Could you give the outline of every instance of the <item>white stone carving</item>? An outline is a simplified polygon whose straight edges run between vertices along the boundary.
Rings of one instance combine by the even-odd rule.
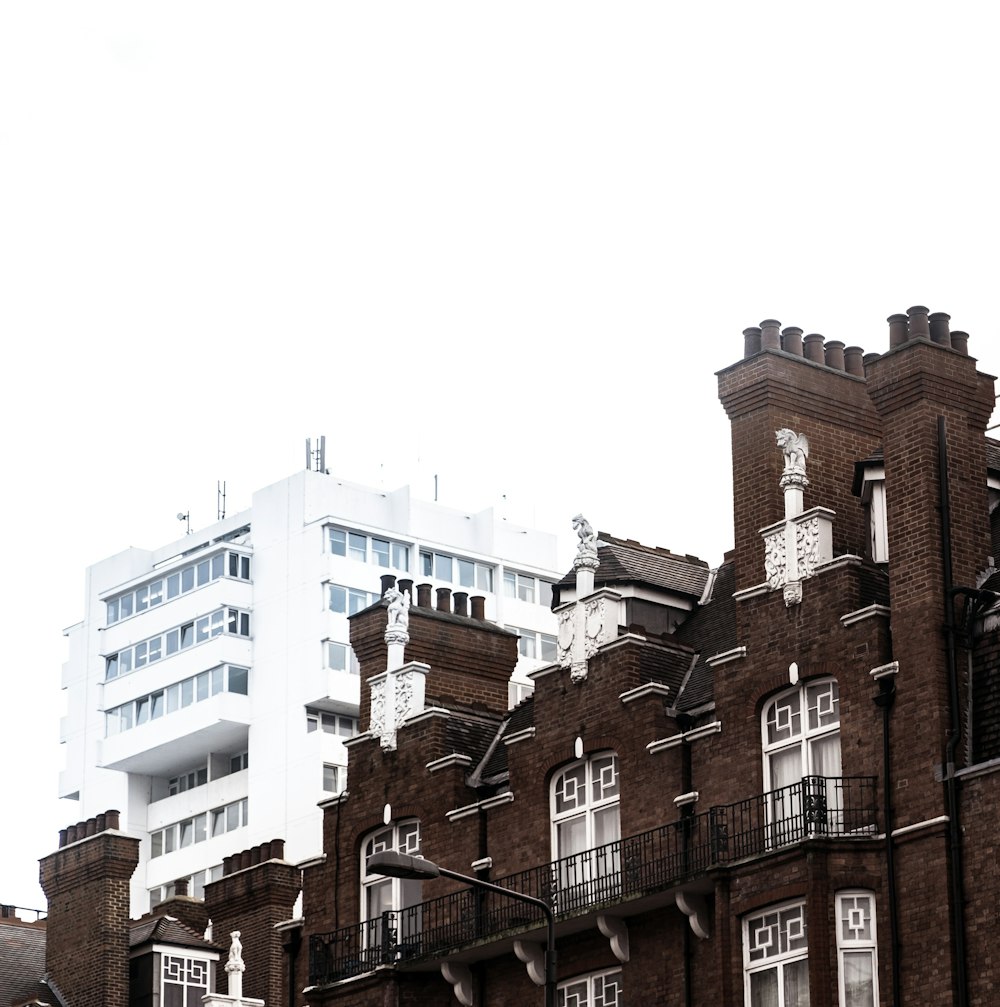
[[[410,662],[400,667],[391,667],[385,672],[368,679],[371,700],[369,724],[369,733],[379,738],[381,747],[388,751],[395,750],[398,730],[407,719],[424,711],[426,674],[430,670],[428,665],[417,662]]]
[[[764,537],[765,553],[765,576],[770,589],[775,590],[784,584],[786,577],[786,561],[784,527],[777,531]]]
[[[571,652],[576,629],[575,610],[571,606],[559,612],[558,637],[558,663],[563,667],[568,667],[571,662]]]
[[[834,512],[825,508],[818,507],[784,520],[760,531],[764,541],[764,574],[769,590],[783,589],[786,606],[800,604],[802,597],[802,582],[814,576],[820,568],[832,560],[832,520]]]
[[[375,677],[369,681],[370,687],[371,705],[369,729],[373,735],[382,737],[385,732],[386,699],[387,683],[388,679],[387,674]]]
[[[238,1001],[242,998],[242,980],[245,967],[242,956],[241,931],[231,931],[231,945],[229,951],[228,960],[225,968],[228,978],[228,995]]]
[[[804,578],[811,577],[815,572],[816,568],[822,561],[820,554],[820,532],[818,516],[813,516],[807,520],[796,523],[796,547],[799,569],[799,577]]]
[[[802,585],[801,581],[791,581],[784,585],[783,592],[783,597],[786,607],[791,607],[800,604],[802,600]]]
[[[795,477],[802,485],[809,486],[806,477],[806,462],[809,452],[809,446],[808,441],[804,434],[798,434],[788,428],[781,428],[775,432],[777,446],[782,450],[785,459],[782,486],[785,486],[785,479]]]
[[[603,636],[605,616],[605,601],[603,597],[585,602],[585,657],[590,658],[596,653],[599,646],[603,641]]]
[[[674,894],[677,907],[688,917],[692,931],[701,939],[709,939],[710,933],[707,903],[704,896],[689,892],[679,891]]]
[[[408,627],[409,623],[410,591],[400,592],[396,586],[389,587],[383,596],[389,603],[387,624],[384,637],[386,644],[400,644],[405,647],[409,642]]]
[[[577,555],[574,560],[574,569],[585,567],[596,569],[599,565],[597,549],[597,536],[589,522],[580,514],[579,514],[572,519],[573,527],[579,539]]]

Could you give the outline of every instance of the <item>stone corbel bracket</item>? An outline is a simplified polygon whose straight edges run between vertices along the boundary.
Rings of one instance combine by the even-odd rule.
[[[454,962],[443,962],[440,967],[443,978],[452,985],[454,994],[459,1003],[467,1007],[472,1007],[474,1002],[472,978],[471,972],[468,966],[462,963]]]
[[[601,914],[597,918],[598,928],[603,936],[609,939],[611,950],[619,962],[627,963],[630,957],[629,944],[629,936],[626,924],[619,918]]]
[[[702,939],[709,939],[710,932],[708,906],[704,896],[690,892],[677,891],[675,895],[676,904],[679,910],[688,916],[690,926],[695,935]]]
[[[545,982],[545,955],[542,946],[529,941],[514,940],[514,951],[517,958],[526,965],[527,973],[532,982],[538,986],[543,986]]]

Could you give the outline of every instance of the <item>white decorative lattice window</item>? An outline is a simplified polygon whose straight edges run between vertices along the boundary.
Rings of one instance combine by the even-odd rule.
[[[762,913],[744,918],[743,928],[745,1000],[748,1007],[809,1007],[808,949],[807,932],[804,902],[770,908]]]
[[[839,1001],[840,1007],[874,1007],[878,1004],[877,953],[875,910],[875,899],[873,893],[865,891],[844,891],[837,894],[836,901]]]
[[[202,997],[207,994],[209,989],[211,964],[209,960],[184,956],[163,954],[161,958],[161,1007],[194,1007],[201,1004]]]
[[[371,834],[362,846],[361,876],[362,880],[362,919],[370,923],[366,930],[366,944],[370,946],[382,940],[386,923],[395,931],[397,939],[404,939],[418,933],[420,929],[419,913],[412,909],[421,902],[421,882],[417,880],[394,878],[368,873],[367,858],[373,854],[393,850],[409,855],[420,856],[420,824],[418,820],[408,819],[384,827]]]
[[[555,777],[552,784],[551,805],[554,859],[558,861],[559,904],[563,911],[594,900],[609,885],[616,884],[620,871],[619,763],[615,752],[601,752],[572,764]]]
[[[616,969],[590,974],[560,984],[557,989],[557,1007],[623,1007],[622,969]]]
[[[775,697],[765,706],[762,716],[762,737],[765,788],[769,794],[769,812],[773,837],[776,843],[796,841],[812,828],[834,828],[839,824],[842,812],[839,690],[835,679],[823,679],[802,684]],[[822,803],[817,814],[821,820],[807,822],[803,816],[803,781],[804,776],[822,778],[825,782],[816,784]]]

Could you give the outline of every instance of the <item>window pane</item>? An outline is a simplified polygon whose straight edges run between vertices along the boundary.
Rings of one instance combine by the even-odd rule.
[[[240,616],[239,632],[241,636],[248,637],[250,636],[250,614],[243,611]]]
[[[452,568],[453,564],[450,556],[439,554],[435,554],[435,575],[438,579],[451,582],[453,578]]]
[[[251,558],[246,556],[241,556],[240,561],[241,564],[240,569],[240,578],[246,580],[251,580]]]
[[[352,532],[348,534],[348,549],[350,558],[364,562],[367,560],[367,536]]]
[[[339,670],[344,671],[347,667],[347,649],[345,645],[330,641],[328,644],[328,667],[334,670]]]
[[[224,690],[224,668],[220,666],[211,670],[210,674],[211,678],[210,691],[213,696]]]
[[[225,555],[221,553],[211,558],[211,577],[213,580],[223,576],[224,572]]]
[[[152,607],[161,604],[163,596],[163,582],[160,580],[149,585],[149,605]]]
[[[542,580],[538,580],[538,603],[548,608],[551,608],[553,598],[552,583]]]
[[[164,692],[157,692],[150,697],[151,703],[151,719],[156,719],[162,716],[164,712]]]
[[[121,596],[120,601],[120,617],[125,618],[131,616],[133,611],[133,598],[132,594]]]
[[[463,587],[475,587],[475,565],[472,561],[464,559],[457,559],[458,571],[459,585]]]
[[[168,599],[172,599],[178,596],[180,592],[180,576],[177,572],[168,576],[167,581],[167,595]]]
[[[237,577],[239,572],[239,556],[235,553],[228,553],[228,568],[229,576],[233,577]]]
[[[112,679],[118,676],[119,672],[118,654],[110,655],[106,658],[106,679]]]
[[[341,586],[330,584],[328,594],[328,606],[330,610],[336,613],[345,614],[347,609],[347,592],[345,588]]]
[[[518,598],[523,601],[530,602],[534,602],[535,593],[534,586],[534,578],[523,576],[525,575],[517,575],[518,587]]]
[[[809,1007],[809,990],[808,959],[802,959],[784,965],[784,1007]]]
[[[163,851],[163,836],[162,832],[156,832],[151,834],[151,859],[162,855]]]
[[[540,636],[541,645],[540,650],[540,655],[543,660],[553,662],[557,660],[557,637],[542,633]]]
[[[210,618],[206,616],[197,620],[195,624],[195,641],[200,644],[209,638]]]
[[[845,952],[843,956],[845,1007],[874,1007],[873,965],[871,952]]]
[[[196,702],[202,701],[208,698],[209,692],[209,674],[207,672],[197,675],[195,681],[195,690]]]
[[[478,590],[494,593],[494,582],[493,578],[494,572],[492,567],[486,566],[481,564],[477,564],[477,581],[476,586]]]
[[[750,999],[751,1007],[779,1007],[778,992],[778,982],[777,969],[773,968],[768,970],[752,973],[750,977]]]
[[[118,657],[119,661],[119,674],[126,674],[132,671],[132,650],[126,650],[119,653]]]
[[[197,579],[198,587],[208,583],[210,578],[210,564],[208,560],[205,560],[198,563],[197,568]]]
[[[402,544],[392,543],[392,566],[396,569],[405,572],[409,572],[409,547]]]
[[[169,686],[165,691],[166,695],[166,713],[175,712],[179,707],[180,703],[180,686],[177,684]]]
[[[136,645],[134,649],[134,664],[136,668],[140,668],[146,665],[147,647],[147,642],[143,642]]]
[[[147,586],[136,590],[135,595],[135,608],[136,612],[141,612],[146,610],[148,606],[149,587]]]
[[[177,652],[179,648],[180,638],[179,630],[173,629],[166,634],[166,652],[168,656]]]
[[[207,820],[206,814],[199,814],[194,820],[194,843],[203,842],[206,838]]]
[[[186,679],[181,684],[181,706],[186,707],[192,704],[194,700],[194,679]]]
[[[140,698],[136,702],[136,724],[139,725],[146,723],[149,719],[150,707],[150,701],[148,696]]]
[[[349,614],[353,615],[363,610],[367,605],[367,593],[350,589],[348,603]]]
[[[107,623],[110,625],[118,620],[119,604],[118,599],[107,601]]]
[[[210,621],[211,629],[209,634],[213,637],[220,635],[223,630],[224,618],[225,620],[224,612],[220,610],[211,614]]]
[[[389,541],[378,539],[373,537],[371,541],[372,553],[372,561],[377,565],[384,567],[389,567],[390,563],[389,554]]]
[[[248,669],[230,666],[228,671],[229,677],[229,692],[248,695]]]
[[[189,819],[180,823],[180,847],[185,848],[193,843],[194,830],[193,829],[193,820]]]
[[[342,556],[346,556],[346,534],[342,529],[331,528],[329,531],[329,544],[331,553]]]
[[[420,553],[421,572],[424,577],[429,577],[433,576],[433,554],[425,552]]]
[[[181,588],[183,594],[193,589],[194,585],[194,566],[184,568],[181,572]]]
[[[239,814],[240,808],[239,804],[232,804],[226,807],[226,831],[231,831],[239,827]]]
[[[162,638],[158,637],[148,642],[148,662],[153,663],[161,659],[161,650]]]
[[[180,628],[180,644],[182,650],[192,645],[194,641],[194,627],[193,623],[188,623],[181,627]]]
[[[504,571],[504,575],[503,579],[504,585],[504,596],[513,598],[516,597],[516,575],[511,571]]]

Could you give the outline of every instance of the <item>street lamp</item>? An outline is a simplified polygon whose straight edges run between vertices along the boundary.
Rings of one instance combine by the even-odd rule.
[[[370,855],[367,859],[367,872],[408,880],[428,880],[441,876],[462,882],[472,886],[533,905],[544,913],[546,921],[546,950],[544,996],[545,1007],[555,1007],[556,973],[556,962],[554,916],[549,905],[541,900],[476,878],[452,871],[422,857],[403,854],[395,851],[386,851]]]

